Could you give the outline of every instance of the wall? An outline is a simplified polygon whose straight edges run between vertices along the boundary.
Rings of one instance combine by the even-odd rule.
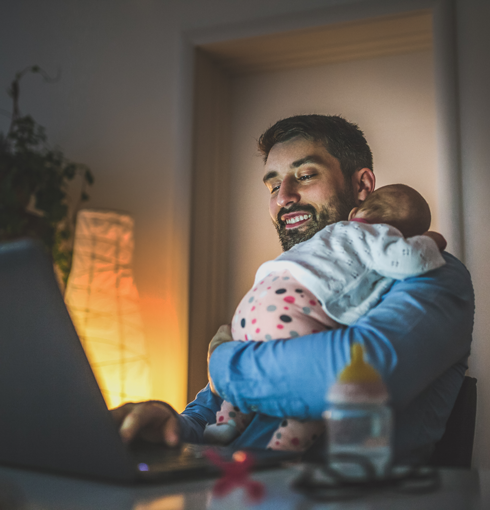
[[[173,367],[186,362],[187,316],[187,261],[190,152],[191,72],[190,49],[185,42],[189,31],[203,30],[210,34],[212,26],[228,27],[219,37],[253,36],[253,30],[243,34],[243,23],[263,34],[269,28],[287,30],[309,20],[313,23],[320,17],[312,9],[332,9],[331,20],[336,20],[338,8],[345,8],[354,16],[378,15],[380,9],[419,8],[438,3],[430,0],[365,0],[361,2],[338,0],[61,0],[3,0],[0,4],[0,91],[5,90],[16,71],[36,62],[53,75],[60,65],[63,72],[61,82],[44,86],[35,76],[25,79],[20,106],[47,127],[51,142],[62,147],[67,155],[92,167],[97,179],[89,206],[123,209],[132,213],[136,220],[136,242],[135,265],[138,286],[145,303],[144,309],[153,363],[154,397],[167,398],[181,408],[185,401],[186,373],[175,373]],[[454,0],[457,10],[458,67],[464,195],[466,259],[473,276],[477,298],[474,344],[471,370],[479,379],[479,410],[475,461],[477,466],[490,467],[490,438],[486,432],[490,418],[490,396],[485,387],[490,387],[490,350],[487,339],[490,328],[490,276],[485,256],[490,247],[490,233],[486,225],[486,214],[490,185],[489,111],[490,72],[488,66],[490,39],[486,24],[490,14],[488,0]],[[0,109],[10,109],[8,97],[0,94]],[[0,125],[4,131],[9,121],[5,118]]]
[[[435,133],[435,118],[433,60],[432,51],[414,53],[293,70],[233,78],[232,164],[230,228],[229,313],[231,317],[237,304],[253,283],[255,272],[261,263],[278,255],[282,251],[268,213],[268,192],[262,182],[263,164],[257,152],[256,140],[265,129],[281,118],[296,114],[311,113],[339,114],[358,124],[364,132],[373,152],[375,173],[378,187],[386,184],[400,182],[413,186],[427,198],[433,212],[432,229],[438,229],[437,161]]]
[[[478,399],[476,441],[474,452],[474,465],[490,468],[490,435],[488,431],[490,420],[490,345],[489,341],[490,327],[490,265],[488,261],[490,250],[490,232],[486,219],[486,213],[490,188],[490,173],[487,165],[490,160],[490,145],[488,141],[490,134],[490,69],[488,65],[490,46],[490,35],[486,24],[490,18],[490,4],[484,0],[462,0],[457,2],[458,49],[462,161],[463,177],[465,236],[467,265],[472,275],[476,298],[476,308],[474,337],[470,367],[470,374],[478,378]]]
[[[188,192],[175,184],[177,161],[175,123],[175,77],[169,69],[175,68],[176,32],[170,29],[162,30],[162,18],[169,28],[174,24],[173,9],[163,11],[160,2],[98,2],[52,1],[44,2],[2,2],[0,17],[3,21],[1,35],[0,90],[5,90],[16,71],[37,63],[53,76],[61,69],[61,80],[54,84],[44,84],[38,76],[27,75],[21,83],[21,111],[30,114],[46,128],[51,144],[60,146],[69,158],[87,164],[96,178],[87,206],[127,211],[135,217],[135,276],[141,296],[152,369],[153,394],[145,397],[164,397],[182,408],[185,393],[174,382],[186,380],[185,370],[174,360],[180,358],[184,367],[186,356],[185,292],[181,295],[174,289],[186,286],[186,259],[175,255],[186,251],[187,229],[180,229],[175,217],[175,203],[186,198]],[[10,104],[6,94],[0,94],[0,107],[9,110]],[[5,130],[9,122],[4,118],[0,129]]]
[[[291,1],[229,0],[86,0],[3,0],[0,5],[0,91],[6,90],[17,71],[34,64],[41,65],[52,77],[61,69],[61,81],[49,85],[42,82],[38,76],[26,76],[21,85],[21,111],[30,114],[45,127],[51,144],[60,146],[69,158],[88,165],[96,176],[88,207],[124,210],[135,217],[135,278],[140,294],[152,372],[153,393],[147,397],[165,399],[181,410],[187,401],[187,338],[189,211],[191,146],[192,78],[183,33],[200,28],[323,6],[324,0]],[[9,112],[11,108],[8,96],[0,93],[0,108]],[[0,117],[0,130],[5,132],[10,124],[6,115]]]

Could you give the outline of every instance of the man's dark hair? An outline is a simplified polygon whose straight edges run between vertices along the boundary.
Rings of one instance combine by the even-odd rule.
[[[346,180],[351,178],[354,172],[362,168],[368,168],[373,170],[372,154],[363,133],[356,124],[349,122],[340,116],[331,116],[312,114],[294,116],[279,121],[262,134],[258,142],[259,151],[266,162],[270,151],[275,144],[285,142],[299,136],[309,141],[322,143],[328,152],[339,160],[342,172]]]

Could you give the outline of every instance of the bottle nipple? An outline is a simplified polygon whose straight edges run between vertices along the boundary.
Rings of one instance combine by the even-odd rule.
[[[385,385],[379,373],[368,363],[364,359],[364,347],[359,343],[354,343],[351,348],[351,362],[339,373],[336,383],[333,384],[327,394],[327,400],[334,403],[382,403],[388,401],[388,393]]]
[[[381,380],[379,373],[370,365],[364,361],[364,349],[362,345],[358,343],[354,343],[351,348],[351,362],[340,373],[337,380],[341,383],[366,383],[377,382]]]

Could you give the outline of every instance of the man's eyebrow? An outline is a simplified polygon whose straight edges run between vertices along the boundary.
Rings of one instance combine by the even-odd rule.
[[[305,164],[320,164],[324,163],[324,161],[320,156],[314,155],[310,155],[295,161],[289,166],[292,168],[297,168]]]
[[[268,174],[267,172],[263,178],[263,182],[266,183],[271,179],[278,176],[278,172],[276,171],[269,171]]]

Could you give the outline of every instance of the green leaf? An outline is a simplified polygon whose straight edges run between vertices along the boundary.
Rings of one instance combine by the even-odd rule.
[[[66,282],[71,265],[72,253],[69,249],[75,228],[73,211],[69,207],[69,183],[79,174],[83,181],[82,187],[93,184],[94,178],[87,166],[68,161],[60,149],[49,147],[45,129],[30,116],[26,115],[16,118],[7,134],[0,133],[0,241],[28,236],[40,239],[51,253]],[[39,66],[34,65],[17,74],[9,89],[9,94],[18,98],[20,89],[19,84],[26,71],[44,73]],[[80,197],[83,202],[90,198],[84,190]]]

